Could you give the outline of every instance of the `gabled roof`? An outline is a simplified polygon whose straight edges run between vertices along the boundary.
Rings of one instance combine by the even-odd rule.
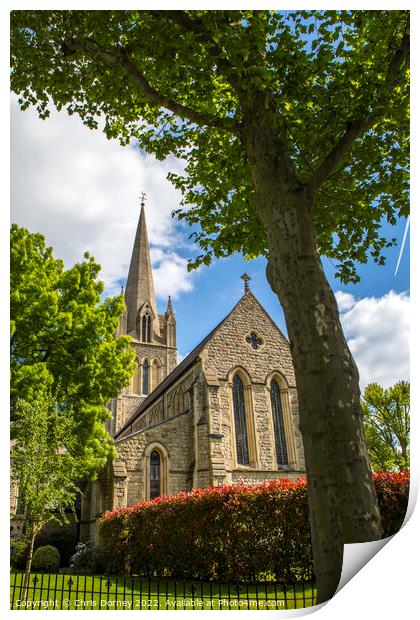
[[[234,312],[245,296],[249,295],[253,297],[263,311],[283,337],[285,337],[279,328],[274,322],[263,307],[249,289],[239,300],[232,309],[186,357],[175,368],[145,399],[139,406],[131,417],[121,428],[116,434],[115,438],[119,437],[134,421],[138,419],[143,412],[155,401],[187,370],[194,364],[198,356],[215,333]]]

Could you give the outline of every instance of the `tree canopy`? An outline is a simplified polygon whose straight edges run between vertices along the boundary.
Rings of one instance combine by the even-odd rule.
[[[36,392],[28,402],[18,397],[15,404],[15,417],[13,428],[16,438],[11,453],[11,470],[13,482],[17,485],[20,503],[23,511],[23,538],[29,549],[27,557],[25,586],[29,575],[35,538],[45,524],[52,520],[62,523],[68,523],[66,509],[73,506],[79,491],[78,483],[85,470],[83,460],[62,448],[72,442],[74,419],[69,415],[63,416],[56,403],[56,399],[46,376],[45,382],[39,385]]]
[[[405,381],[400,381],[386,389],[375,383],[368,384],[363,392],[362,409],[364,417],[364,425],[366,441],[372,466],[375,471],[392,471],[409,469],[410,421],[410,384]]]
[[[380,225],[385,219],[394,225],[398,216],[408,214],[408,100],[409,12],[405,11],[87,11],[26,11],[12,12],[11,85],[23,110],[33,103],[43,119],[54,105],[80,117],[87,126],[98,127],[102,115],[106,135],[128,144],[134,137],[143,149],[163,159],[171,153],[185,161],[185,173],[168,177],[183,193],[183,209],[177,214],[200,228],[192,233],[203,252],[189,264],[193,267],[239,250],[247,258],[263,255],[267,256],[267,278],[284,309],[298,389],[300,425],[304,444],[318,603],[333,596],[341,576],[343,545],[380,538],[380,515],[363,435],[358,372],[341,329],[336,300],[323,271],[320,254],[336,261],[337,273],[345,282],[358,280],[356,265],[371,256],[380,265],[384,260],[384,249],[394,241],[383,238]]]
[[[11,19],[12,45],[12,88],[18,95],[22,110],[34,103],[41,118],[46,118],[53,104],[79,116],[88,127],[97,127],[102,114],[105,134],[126,143],[135,137],[142,148],[162,159],[171,153],[186,160],[185,174],[169,176],[174,184],[184,192],[184,209],[177,214],[201,228],[193,234],[203,252],[189,263],[192,267],[238,250],[249,258],[268,253],[266,232],[254,208],[250,162],[240,134],[248,118],[247,98],[251,90],[258,93],[261,114],[271,109],[270,124],[281,134],[287,163],[301,183],[310,183],[316,192],[313,214],[319,253],[335,261],[337,274],[344,282],[357,281],[357,262],[366,262],[370,254],[379,265],[384,262],[384,249],[396,241],[383,236],[380,225],[386,220],[394,225],[398,216],[408,215],[408,83],[409,11],[250,11],[13,11]]]
[[[72,432],[66,433],[64,448],[74,457],[79,459],[78,471],[79,479],[92,475],[98,467],[102,466],[113,452],[112,442],[103,424],[110,417],[106,404],[129,382],[134,370],[134,353],[129,345],[130,337],[113,338],[125,306],[121,296],[102,300],[103,284],[97,278],[100,267],[87,252],[83,261],[66,270],[61,260],[54,258],[52,248],[46,246],[42,234],[32,234],[16,225],[11,226],[11,386],[12,420],[16,420],[16,407],[18,399],[28,402],[36,401],[41,390],[50,389],[56,399],[56,406],[62,417],[70,419]],[[13,425],[12,429],[18,443],[17,426]]]

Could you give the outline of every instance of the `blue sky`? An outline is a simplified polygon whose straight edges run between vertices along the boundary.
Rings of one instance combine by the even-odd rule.
[[[208,328],[218,323],[229,311],[243,293],[243,282],[239,277],[246,271],[251,277],[250,287],[271,316],[286,334],[286,329],[283,312],[276,296],[272,291],[265,277],[266,259],[260,258],[247,262],[238,253],[229,258],[216,261],[208,268],[203,268],[196,281],[194,291],[183,295],[175,304],[175,309],[183,320],[179,322],[178,333],[181,352],[188,352],[207,332]],[[380,298],[392,289],[398,293],[409,291],[409,232],[397,275],[394,275],[405,227],[405,217],[394,227],[388,224],[383,227],[383,234],[388,237],[397,237],[397,246],[387,250],[385,255],[387,259],[385,266],[378,266],[371,260],[365,265],[361,265],[358,270],[362,280],[354,285],[343,285],[334,275],[334,268],[328,259],[322,260],[325,271],[333,290],[348,292],[356,298],[373,297]],[[203,322],[197,322],[197,316],[203,317]]]
[[[102,133],[85,128],[77,117],[55,112],[47,121],[40,121],[33,109],[21,113],[13,95],[11,101],[11,220],[33,232],[42,232],[57,255],[69,266],[82,259],[84,251],[89,250],[102,266],[102,276],[108,294],[117,294],[126,278],[138,218],[141,190],[147,193],[146,212],[159,311],[165,311],[168,293],[172,295],[177,318],[179,357],[184,357],[233,307],[243,293],[243,282],[240,277],[246,271],[251,277],[251,289],[280,328],[286,333],[283,312],[265,277],[265,260],[261,258],[248,262],[237,254],[190,273],[186,269],[188,258],[198,251],[188,239],[189,227],[171,218],[171,211],[179,207],[181,196],[165,179],[169,170],[182,171],[182,164],[173,159],[160,163],[152,156],[142,154],[136,147],[121,147],[117,141],[108,141]],[[357,284],[345,286],[334,277],[334,270],[329,260],[323,261],[326,274],[338,299],[344,331],[359,367],[362,387],[373,379],[385,385],[409,377],[409,235],[397,276],[394,274],[405,226],[404,219],[395,227],[384,226],[384,235],[397,238],[398,245],[386,251],[387,261],[383,268],[370,261],[360,267],[361,282]]]

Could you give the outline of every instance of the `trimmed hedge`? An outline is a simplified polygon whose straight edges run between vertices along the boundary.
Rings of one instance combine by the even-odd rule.
[[[159,498],[123,509],[106,512],[99,521],[99,550],[107,572],[111,574],[136,574],[225,581],[258,579],[274,576],[278,582],[291,583],[313,577],[308,506],[305,477],[294,483],[286,479],[276,480],[256,486],[237,486],[211,487]],[[384,536],[397,532],[404,518],[408,497],[409,473],[399,474],[373,474],[384,526]]]
[[[69,566],[71,557],[75,552],[77,541],[77,537],[76,533],[64,529],[50,532],[46,531],[47,532],[42,531],[37,537],[35,541],[35,550],[40,547],[48,545],[51,545],[57,548],[60,554],[60,566],[65,567]]]
[[[254,487],[240,486],[210,487],[204,491],[200,489],[141,503],[126,509],[105,513],[100,522],[99,548],[107,559],[107,570],[112,573],[158,575],[169,575],[175,578],[217,579],[221,580],[252,579],[264,573],[274,574],[279,581],[293,581],[303,577],[310,578],[312,573],[310,533],[306,495],[306,483],[304,479],[294,484],[288,480],[277,480]]]
[[[410,483],[410,475],[408,471],[397,473],[375,472],[373,475],[375,487],[382,519],[383,532],[382,537],[388,537],[398,532],[403,523],[407,509]]]
[[[57,548],[51,545],[48,545],[37,548],[33,555],[32,562],[32,566],[33,570],[37,570],[54,572],[54,571],[58,570],[60,563],[60,556],[59,552]]]

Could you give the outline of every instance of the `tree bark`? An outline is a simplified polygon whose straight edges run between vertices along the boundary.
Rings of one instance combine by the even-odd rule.
[[[316,247],[312,211],[314,199],[307,187],[290,174],[290,166],[282,157],[282,146],[273,129],[257,129],[253,126],[245,135],[245,147],[250,158],[255,192],[255,207],[267,233],[269,252],[267,277],[284,310],[296,377],[299,402],[300,428],[303,438],[308,484],[312,543],[319,604],[332,597],[340,579],[344,544],[378,539],[381,535],[380,516],[363,432],[358,371],[347,344],[341,327],[336,299],[325,276]]]

